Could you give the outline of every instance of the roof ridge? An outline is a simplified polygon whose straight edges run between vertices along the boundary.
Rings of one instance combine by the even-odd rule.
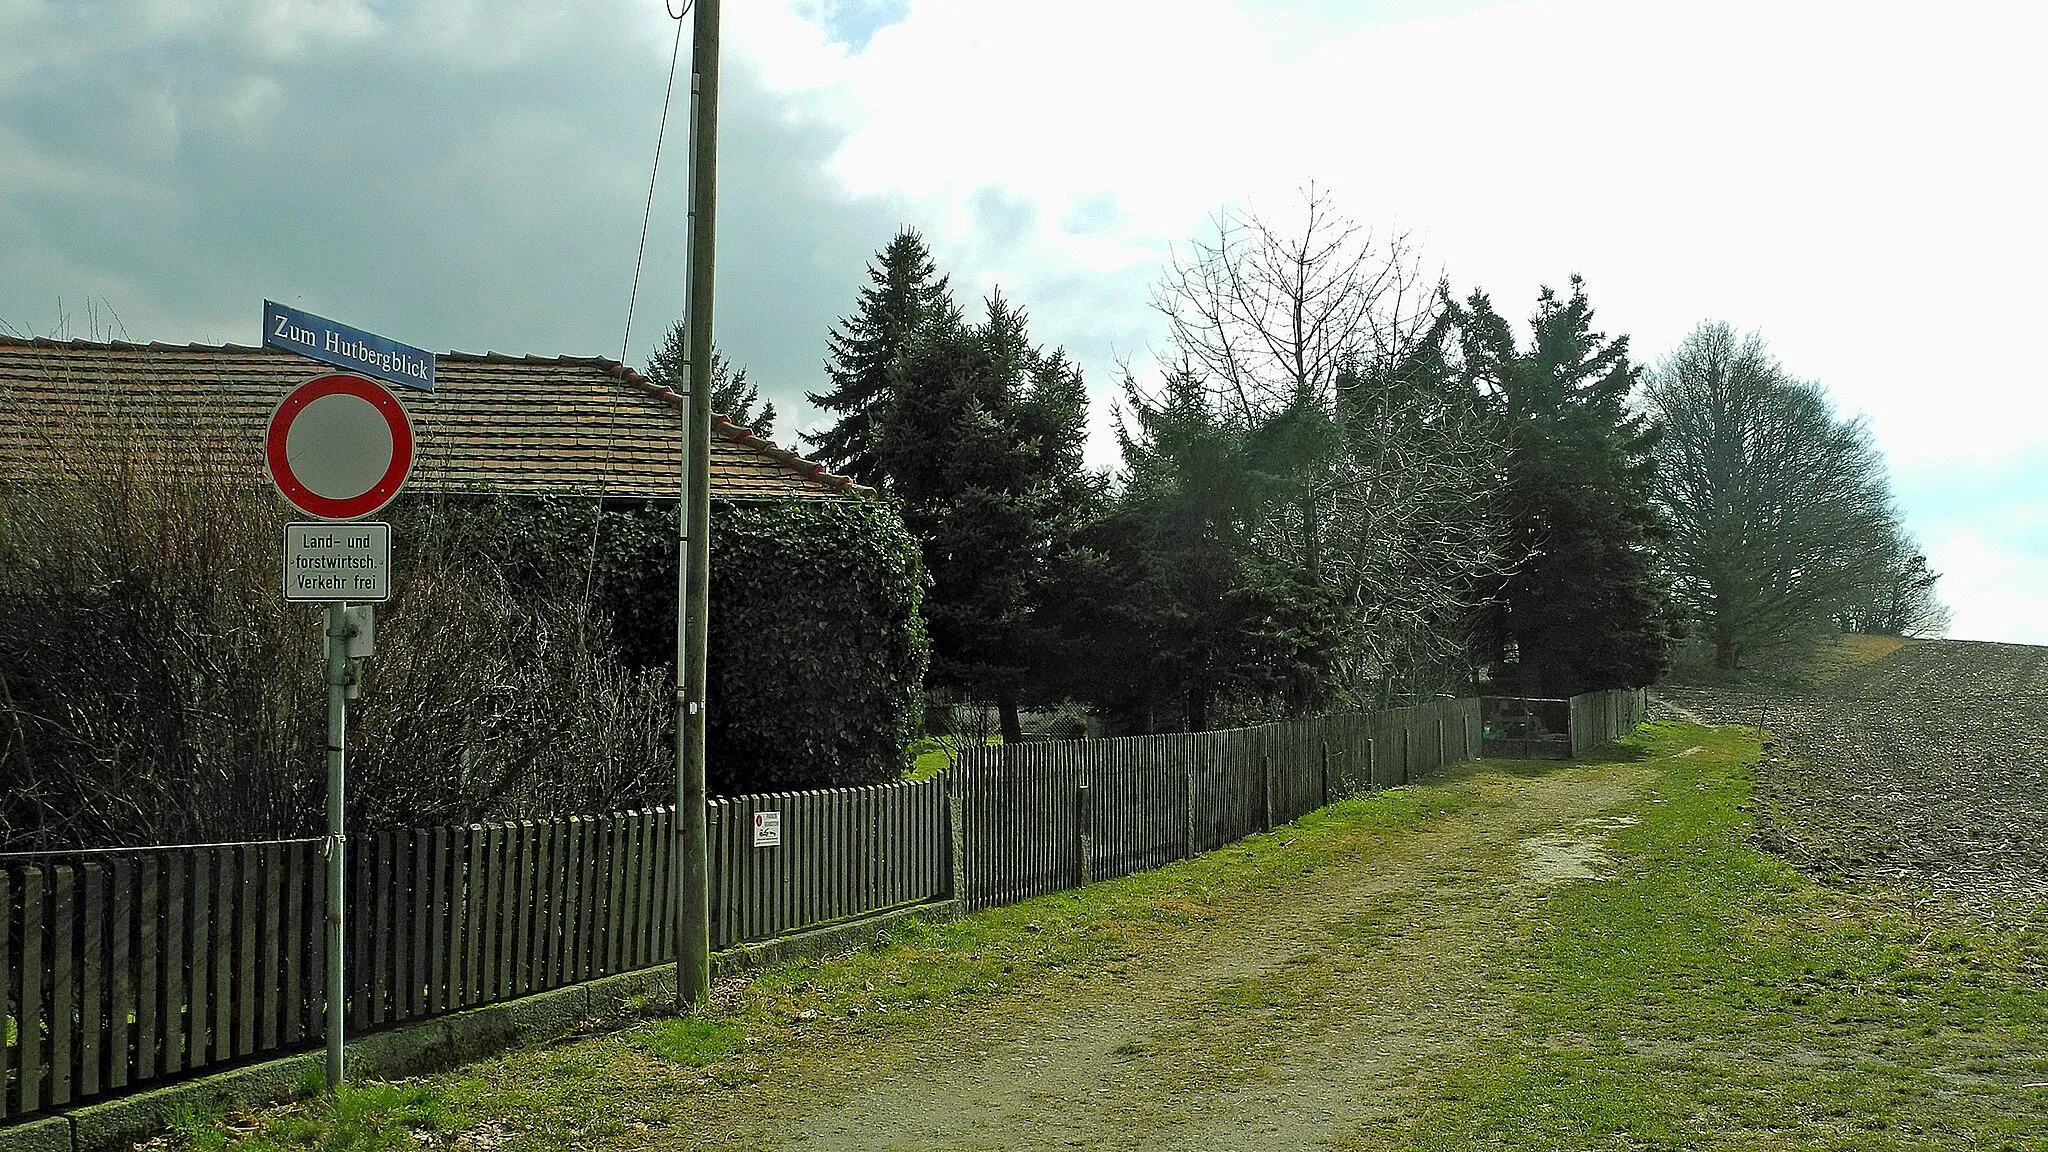
[[[298,356],[302,354],[286,349],[275,349],[266,345],[191,342],[182,344],[159,341],[143,342],[125,340],[59,339],[44,336],[22,337],[0,332],[0,346],[64,348],[80,350],[253,352],[265,354]],[[520,354],[489,351],[481,353],[450,350],[433,352],[434,357],[470,362],[501,363],[541,363],[610,368],[618,363],[602,356]]]
[[[59,339],[41,336],[21,337],[0,333],[0,346],[62,348],[83,350],[162,351],[233,351],[238,352],[265,351],[262,346],[231,344],[212,344],[196,343],[178,344],[159,341],[143,342],[124,340],[94,340],[83,338]]]

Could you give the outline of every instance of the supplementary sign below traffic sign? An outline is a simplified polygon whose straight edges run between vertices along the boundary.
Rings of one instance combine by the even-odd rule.
[[[433,353],[265,300],[263,322],[264,344],[300,353],[314,359],[389,382],[432,392],[434,388],[435,357]]]
[[[391,596],[390,524],[381,522],[329,523],[292,522],[285,526],[283,583],[285,600],[296,602],[337,602],[366,603],[387,601]]]
[[[347,520],[369,515],[382,508],[401,491],[413,462],[414,435],[409,418],[401,402],[380,384],[354,375],[338,373],[311,379],[289,392],[273,412],[264,439],[264,459],[275,484],[288,501],[303,513],[324,519]]]
[[[754,813],[752,819],[752,846],[758,847],[769,846],[779,846],[781,842],[781,813],[777,811],[760,811]]]

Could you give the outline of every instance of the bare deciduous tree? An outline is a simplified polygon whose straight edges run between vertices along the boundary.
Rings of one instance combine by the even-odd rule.
[[[1649,401],[1667,430],[1658,446],[1658,494],[1672,525],[1669,555],[1677,593],[1714,650],[1717,668],[1737,668],[1745,658],[1781,649],[1829,627],[1863,599],[1896,537],[1884,465],[1862,421],[1837,419],[1821,387],[1789,377],[1755,334],[1738,337],[1727,324],[1712,322],[1692,332],[1650,378]]]
[[[1153,301],[1168,321],[1176,357],[1209,392],[1212,410],[1228,430],[1245,439],[1270,494],[1251,539],[1267,561],[1284,565],[1344,608],[1333,669],[1336,688],[1360,702],[1442,687],[1466,671],[1468,632],[1483,578],[1505,562],[1505,534],[1489,495],[1500,469],[1500,443],[1481,408],[1447,369],[1438,284],[1425,278],[1406,236],[1376,237],[1336,211],[1327,194],[1309,188],[1296,226],[1284,228],[1247,211],[1219,215],[1215,235],[1177,256]]]
[[[1871,578],[1858,602],[1842,617],[1842,626],[1849,631],[1906,637],[1935,637],[1945,633],[1951,621],[1950,609],[1935,595],[1939,574],[1934,572],[1915,541],[1897,529],[1889,546],[1872,567]]]

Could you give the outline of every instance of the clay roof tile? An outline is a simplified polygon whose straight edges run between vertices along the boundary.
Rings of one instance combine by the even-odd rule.
[[[677,492],[684,398],[614,359],[454,352],[437,355],[435,392],[396,388],[415,425],[418,446],[411,486],[428,491],[488,489],[510,492],[672,498]],[[107,434],[102,416],[125,408],[131,416],[151,412],[199,420],[229,444],[246,442],[249,467],[261,470],[260,435],[277,401],[295,384],[336,369],[287,351],[264,347],[0,337],[0,477],[36,472],[51,450],[78,447]],[[724,497],[808,498],[871,497],[874,491],[715,416],[712,423],[712,493]]]

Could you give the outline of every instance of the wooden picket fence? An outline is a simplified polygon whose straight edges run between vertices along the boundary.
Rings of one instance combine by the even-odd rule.
[[[0,1051],[0,1121],[259,1056],[319,1044],[325,1036],[326,864],[321,840],[54,855],[0,868],[0,1017],[8,1033]],[[672,808],[591,817],[391,831],[351,840],[345,881],[347,1022],[355,1034],[673,960]],[[722,949],[805,925],[945,896],[949,850],[943,780],[714,801],[709,811],[713,946]],[[751,849],[751,812],[778,806],[786,813],[784,848],[773,853]]]
[[[1640,688],[1587,693],[1570,698],[1570,752],[1575,759],[1592,749],[1611,742],[1634,730],[1646,715],[1648,706],[1648,690]]]
[[[945,897],[950,891],[951,840],[946,779],[935,778],[913,783],[766,794],[711,801],[709,817],[713,948],[724,948],[846,918]],[[780,815],[780,844],[771,850],[753,847],[754,815],[769,812]],[[668,944],[657,962],[673,958]]]
[[[1345,794],[1402,784],[1481,751],[1480,701],[1464,699],[1225,731],[971,748],[941,777],[913,783],[715,799],[708,808],[712,945],[718,949],[877,911],[951,898],[974,910],[1157,867],[1286,823]],[[320,839],[49,854],[0,863],[0,1123],[323,1042],[325,1027],[326,856]],[[394,830],[350,841],[345,891],[347,1021],[357,1033],[673,961],[675,811],[663,808],[590,817]],[[1634,727],[1646,698],[1638,691],[1573,699],[1573,748],[1596,746]],[[755,845],[756,817],[773,813],[781,836],[773,848]]]
[[[1479,754],[1478,701],[1461,698],[1365,715],[1345,715],[1211,732],[986,746],[966,749],[952,770],[962,805],[963,874],[956,894],[966,909],[986,908],[1146,869],[1217,848],[1292,820],[1346,793],[1402,784],[1434,769]]]

